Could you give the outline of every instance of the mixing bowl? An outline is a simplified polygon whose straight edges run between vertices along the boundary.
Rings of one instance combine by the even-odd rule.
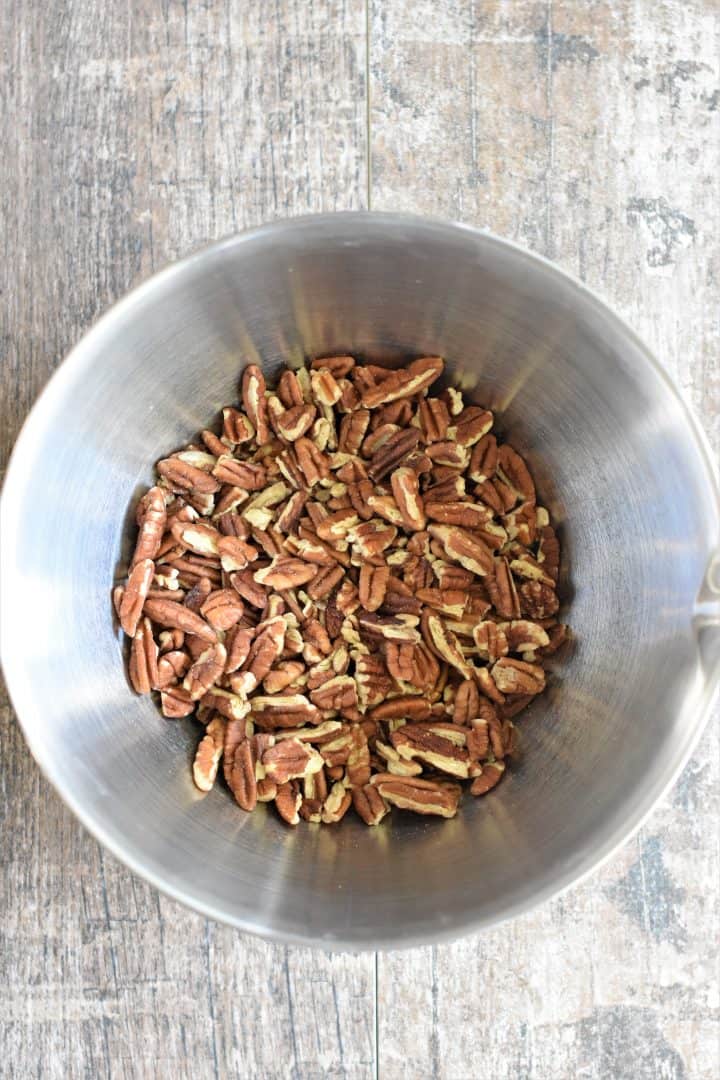
[[[546,261],[475,229],[392,214],[338,214],[276,223],[221,242],[156,276],[119,303],[75,348],[39,399],[17,443],[2,503],[2,642],[6,679],[30,748],[47,776],[87,828],[127,865],[176,899],[239,928],[282,940],[357,948],[402,946],[445,939],[517,914],[582,877],[624,841],[678,774],[700,733],[717,677],[720,589],[718,490],[704,439],[667,377],[631,331],[591,293]],[[393,365],[419,353],[444,355],[450,382],[497,413],[497,428],[530,462],[543,501],[559,524],[565,559],[561,592],[575,647],[556,658],[550,688],[519,720],[521,754],[504,782],[486,799],[466,798],[456,819],[443,822],[397,813],[372,830],[349,815],[340,826],[287,828],[267,806],[245,815],[220,784],[205,798],[192,785],[190,765],[200,730],[192,721],[167,721],[149,698],[136,698],[126,682],[122,643],[111,618],[110,587],[131,546],[133,500],[151,482],[155,460],[185,443],[225,404],[236,399],[240,368],[249,360],[261,364],[269,380],[286,361],[345,351]]]

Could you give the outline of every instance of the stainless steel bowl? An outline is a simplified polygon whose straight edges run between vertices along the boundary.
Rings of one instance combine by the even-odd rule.
[[[591,293],[545,260],[475,229],[394,215],[339,214],[273,224],[220,243],[154,277],[108,313],[73,351],[36,404],[15,448],[2,502],[2,644],[6,676],[28,743],[44,772],[87,828],[135,871],[183,903],[240,928],[282,940],[355,948],[403,946],[445,939],[517,914],[583,877],[628,837],[678,774],[699,735],[717,677],[720,624],[720,500],[704,438],[659,365],[629,329]],[[160,456],[185,442],[237,393],[238,373],[247,360],[261,363],[270,378],[286,360],[343,350],[394,363],[412,353],[445,355],[451,381],[496,412],[500,429],[532,463],[543,499],[560,525],[564,554],[563,593],[577,644],[557,665],[551,688],[520,721],[522,757],[494,795],[466,802],[450,823],[399,815],[375,830],[349,818],[338,828],[287,828],[264,806],[248,817],[220,785],[204,799],[192,786],[190,764],[198,736],[195,724],[163,720],[152,701],[135,697],[126,682],[122,646],[111,619],[110,588],[131,541],[131,506]]]

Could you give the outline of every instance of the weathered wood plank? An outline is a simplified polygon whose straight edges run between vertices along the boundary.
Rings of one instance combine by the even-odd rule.
[[[114,6],[10,1],[0,11],[0,100],[3,151],[0,155],[0,352],[0,460],[4,463],[23,417],[53,368],[98,314],[136,282],[178,255],[236,229],[280,215],[363,206],[366,192],[365,16],[362,0],[279,0],[270,7],[227,0],[214,4],[148,3]],[[374,1072],[374,966],[372,957],[337,958],[264,944],[211,924],[160,896],[100,850],[47,788],[26,749],[9,708],[2,709],[3,902],[0,1075],[53,1079],[159,1077],[368,1077]]]
[[[556,259],[605,294],[647,339],[690,395],[717,450],[720,446],[720,366],[718,222],[720,12],[713,0],[608,0],[591,5],[558,0],[505,3],[500,0],[448,0],[444,3],[373,0],[371,24],[372,205],[462,218],[493,229]],[[718,925],[718,728],[713,724],[678,786],[633,841],[587,884],[513,924],[456,945],[379,958],[379,1075],[389,1077],[513,1080],[518,1077],[707,1078],[720,1075],[720,1019],[717,1008],[717,948],[707,929]]]

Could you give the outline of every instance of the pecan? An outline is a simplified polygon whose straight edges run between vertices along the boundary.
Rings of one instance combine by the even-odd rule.
[[[493,415],[490,411],[474,406],[466,406],[457,417],[455,427],[455,438],[462,447],[472,447],[487,435],[493,424]]]
[[[498,446],[497,469],[506,485],[520,496],[523,502],[535,503],[536,499],[535,486],[525,463],[520,455],[508,445]]]
[[[231,767],[225,773],[228,784],[239,806],[250,813],[255,808],[257,801],[256,765],[251,740],[245,737],[238,742],[233,755]]]
[[[326,369],[330,372],[337,378],[345,377],[352,371],[355,365],[355,359],[351,356],[341,356],[337,356],[313,359],[310,363],[311,370],[319,370]]]
[[[198,789],[204,792],[210,791],[214,785],[220,761],[223,753],[224,736],[226,721],[215,716],[209,723],[197,749],[193,765],[193,778]]]
[[[464,470],[469,460],[469,454],[466,448],[453,440],[447,440],[431,444],[427,449],[427,453],[436,469],[440,466],[446,466],[453,469]]]
[[[506,558],[499,558],[494,560],[494,572],[486,577],[486,585],[488,593],[498,615],[508,619],[516,619],[520,616],[521,608],[514,580]]]
[[[472,678],[472,667],[464,657],[456,636],[443,622],[438,615],[428,613],[423,616],[422,622],[423,636],[428,647],[432,650],[442,659],[458,670],[464,679]]]
[[[307,433],[314,423],[316,416],[316,408],[312,405],[299,404],[283,411],[277,418],[276,423],[278,432],[287,442],[294,442]]]
[[[355,678],[358,689],[358,700],[362,710],[379,705],[395,687],[394,683],[388,672],[384,660],[379,655],[358,655],[354,656],[355,664]]]
[[[444,502],[432,502],[428,500],[425,506],[427,516],[430,520],[441,524],[461,526],[466,529],[483,529],[492,519],[492,511],[486,506],[465,502],[452,501]]]
[[[492,670],[492,676],[496,686],[501,693],[526,695],[539,693],[545,688],[545,674],[543,668],[537,664],[533,664],[511,658],[503,657],[494,664]]]
[[[178,650],[172,650],[159,656],[157,660],[157,675],[154,689],[164,689],[179,682],[184,676],[192,661],[190,656],[186,652]]]
[[[273,730],[277,728],[291,728],[320,722],[321,716],[320,712],[303,694],[288,695],[256,696],[250,700],[253,722],[262,729]]]
[[[187,633],[193,634],[207,641],[214,643],[217,638],[216,632],[201,617],[182,605],[171,600],[157,599],[147,599],[144,606],[144,613],[153,621],[164,627],[182,630]]]
[[[494,477],[497,465],[497,442],[495,436],[491,434],[487,434],[479,440],[473,448],[468,468],[468,477],[480,485]]]
[[[406,429],[394,433],[372,456],[368,470],[368,475],[373,481],[378,482],[394,471],[411,452],[416,448],[420,435],[418,429]]]
[[[350,807],[352,800],[352,796],[350,791],[346,789],[342,783],[336,782],[333,786],[324,803],[322,809],[322,822],[326,824],[333,824],[339,822]]]
[[[370,718],[378,720],[384,720],[400,718],[417,721],[427,720],[430,715],[430,705],[424,698],[412,695],[402,695],[387,699],[370,710]]]
[[[356,681],[353,677],[346,675],[340,675],[331,678],[316,689],[311,691],[309,696],[314,705],[324,711],[337,711],[356,705],[358,700],[358,690]]]
[[[390,569],[387,565],[375,566],[369,563],[365,563],[360,567],[359,584],[359,596],[360,604],[369,612],[375,612],[381,607],[384,601],[387,586],[390,576]]]
[[[302,795],[299,786],[296,781],[291,781],[277,787],[275,798],[276,808],[281,818],[289,825],[297,825],[300,819],[299,812],[302,802]]]
[[[509,649],[508,639],[503,628],[492,621],[484,621],[476,624],[472,632],[474,641],[480,656],[492,664],[500,658],[506,656]]]
[[[209,690],[200,701],[206,707],[214,709],[229,720],[241,720],[250,712],[250,705],[241,697],[229,691],[223,690],[215,686]]]
[[[376,519],[372,519],[353,528],[349,535],[354,551],[361,560],[372,560],[379,556],[389,547],[393,544],[397,536],[397,530],[394,526],[386,524]]]
[[[351,787],[363,787],[369,783],[371,774],[370,755],[367,738],[361,726],[355,725],[351,731],[351,747],[346,766],[347,781]]]
[[[235,536],[221,536],[217,543],[217,551],[220,557],[222,569],[227,572],[242,570],[259,555],[256,547]]]
[[[517,615],[521,613],[532,619],[543,619],[554,616],[559,608],[559,601],[554,589],[548,585],[538,581],[526,581],[519,587],[519,608]]]
[[[153,577],[155,567],[152,559],[144,559],[135,563],[127,581],[119,606],[119,620],[122,628],[129,637],[133,637],[138,625]]]
[[[419,424],[426,442],[434,442],[444,440],[447,434],[450,418],[447,406],[442,400],[435,398],[427,398],[420,401],[418,408],[418,416]]]
[[[506,766],[501,760],[483,765],[481,774],[473,780],[470,789],[472,795],[477,796],[485,794],[498,784],[504,774]]]
[[[419,531],[425,528],[426,519],[422,496],[420,495],[418,474],[410,467],[401,467],[392,472],[391,481],[392,491],[406,529],[410,531]]]
[[[405,682],[421,690],[429,690],[436,682],[440,671],[438,663],[433,654],[424,643],[397,642],[387,641],[385,648],[385,657],[388,670],[395,679]]]
[[[166,525],[167,517],[164,495],[162,489],[156,486],[150,489],[139,502],[137,513],[139,530],[134,553],[132,558],[131,567],[147,559],[154,560],[158,553]]]
[[[285,619],[281,616],[277,616],[260,625],[250,647],[247,658],[243,666],[249,676],[252,683],[250,690],[254,690],[256,686],[266,678],[283,651],[286,633],[286,626]]]
[[[295,738],[288,738],[274,744],[266,750],[262,756],[262,764],[266,777],[272,780],[279,786],[284,784],[293,779],[304,777],[317,772],[323,767],[323,760],[319,753],[310,747],[306,743]]]
[[[390,807],[384,799],[377,788],[371,784],[367,784],[361,787],[355,787],[352,791],[352,800],[355,811],[366,824],[370,826],[378,825],[389,811]]]
[[[555,532],[551,526],[547,525],[540,529],[540,540],[538,548],[538,561],[543,567],[553,583],[557,583],[559,575],[560,551],[560,546]]]
[[[340,399],[342,391],[333,373],[327,368],[323,368],[312,371],[310,377],[312,394],[315,400],[320,404],[327,406],[333,406]]]
[[[215,630],[226,631],[236,624],[243,615],[244,606],[234,589],[220,589],[210,593],[200,609],[202,615]]]
[[[479,576],[484,576],[493,572],[493,558],[492,553],[485,543],[469,532],[456,526],[451,526],[431,524],[428,530],[432,536],[441,543],[448,557],[458,562],[466,569]]]
[[[420,635],[417,630],[418,618],[412,615],[390,615],[386,616],[361,610],[356,617],[360,628],[368,637],[388,641],[398,641],[416,643],[420,641]]]
[[[550,639],[546,631],[539,624],[526,620],[514,620],[505,626],[504,629],[509,651],[521,653],[532,652],[547,647],[550,643]]]
[[[246,570],[234,572],[229,575],[231,584],[240,597],[247,601],[253,607],[263,609],[266,603],[267,593],[265,587],[255,582],[253,569],[246,569]]]
[[[189,715],[195,710],[195,702],[191,699],[189,694],[184,688],[177,686],[172,686],[160,692],[161,704],[161,710],[164,716],[168,718],[181,718]]]
[[[213,476],[224,484],[228,484],[249,491],[260,490],[266,485],[267,473],[264,465],[238,460],[230,455],[224,455],[219,458],[213,469]]]
[[[281,590],[295,588],[310,581],[317,575],[318,569],[316,564],[306,562],[300,559],[279,557],[274,559],[271,565],[255,572],[253,576],[256,583],[275,589]]]
[[[216,643],[205,650],[195,661],[190,668],[185,678],[183,685],[190,695],[191,701],[197,701],[205,695],[223,673],[227,656],[224,645]]]
[[[437,815],[447,818],[454,817],[457,811],[461,788],[456,785],[446,785],[432,781],[422,781],[416,778],[400,779],[391,777],[379,781],[376,785],[381,796],[384,800],[402,809],[408,809],[424,815]],[[378,774],[373,780],[377,780],[383,774]]]
[[[266,386],[264,377],[258,365],[248,365],[243,374],[241,391],[244,409],[255,430],[257,446],[262,446],[268,442],[270,437],[267,421],[267,405],[265,396]]]
[[[365,409],[357,409],[356,411],[346,414],[341,421],[339,430],[338,443],[338,449],[344,453],[357,454],[362,444],[368,429],[371,414]]]
[[[279,693],[298,680],[305,671],[305,665],[298,661],[284,661],[268,672],[263,681],[263,688],[267,694]]]
[[[227,407],[222,410],[223,420],[223,437],[229,444],[238,445],[251,441],[255,435],[255,429],[247,416],[235,408]],[[214,445],[209,447],[218,457],[228,452],[222,441],[218,440]],[[205,442],[205,433],[202,434]]]
[[[539,581],[551,588],[554,588],[555,583],[553,579],[544,569],[540,563],[533,559],[531,555],[525,552],[510,560],[510,569],[515,577],[533,581]]]
[[[370,409],[417,394],[428,387],[443,371],[444,363],[442,359],[434,357],[419,359],[410,364],[404,371],[395,371],[385,375],[378,383],[367,388],[361,395],[363,405]]]
[[[439,589],[431,588],[422,588],[417,591],[417,599],[422,603],[451,618],[463,618],[468,602],[468,596],[466,592],[460,589],[453,589],[443,588]]]
[[[479,695],[476,683],[471,679],[466,679],[457,687],[453,708],[453,717],[455,724],[469,725],[478,716],[479,702]]]
[[[408,724],[391,733],[390,740],[400,757],[409,760],[418,760],[433,768],[461,779],[467,779],[469,775],[469,759],[467,750],[462,746],[425,726]]]
[[[368,506],[371,514],[363,515],[368,518],[375,514],[382,518],[394,526],[403,526],[403,519],[394,497],[387,495],[381,495],[373,494],[367,496],[367,508]],[[358,493],[359,497],[363,497],[365,493],[359,490]]]
[[[330,474],[329,462],[327,458],[315,445],[312,440],[302,437],[295,442],[295,451],[298,468],[307,486],[311,488],[321,481],[327,479]]]
[[[194,491],[203,494],[214,494],[219,490],[220,484],[216,478],[203,470],[177,458],[169,458],[158,462],[157,469],[161,476],[176,490],[186,492]]]
[[[158,652],[158,647],[153,637],[151,624],[149,618],[142,618],[136,627],[131,646],[129,669],[130,680],[133,687],[138,694],[145,694],[159,685]]]

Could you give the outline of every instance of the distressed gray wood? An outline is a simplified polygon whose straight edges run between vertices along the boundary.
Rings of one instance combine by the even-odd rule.
[[[274,216],[363,206],[366,194],[365,12],[362,0],[279,0],[271,6],[231,0],[208,4],[154,3],[113,4],[10,2],[0,6],[0,91],[3,115],[0,160],[0,350],[0,448],[3,464],[21,421],[55,365],[100,312],[150,272],[201,244]],[[42,781],[7,706],[2,711],[2,939],[0,949],[0,1076],[48,1080],[237,1077],[338,1077],[362,1080],[374,1074],[375,1036],[373,956],[339,958],[267,945],[205,921],[156,893],[99,849]]]
[[[711,0],[608,0],[602,3],[546,2],[372,0],[370,63],[372,205],[455,217],[491,228],[557,260],[606,296],[647,339],[688,393],[717,451],[720,447],[720,251],[717,240],[720,217],[720,8]],[[510,1080],[521,1077],[602,1080],[713,1079],[720,1075],[717,930],[719,923],[718,715],[679,784],[633,841],[586,884],[507,927],[449,946],[379,958],[379,1073],[385,1077]]]
[[[133,284],[175,257],[228,232],[276,216],[329,208],[372,206],[449,215],[488,226],[556,259],[604,293],[656,349],[690,395],[717,450],[720,446],[718,175],[720,163],[720,12],[713,0],[367,0],[307,0],[109,5],[10,0],[0,8],[0,418],[0,460],[4,463],[20,423],[55,364],[98,314]],[[716,721],[678,786],[637,836],[587,884],[507,927],[457,944],[379,958],[374,960],[274,947],[211,924],[162,897],[100,850],[42,781],[7,706],[2,707],[2,945],[0,953],[0,1075],[60,1078],[298,1077],[584,1080],[714,1080],[720,1073],[718,999],[719,757]]]

